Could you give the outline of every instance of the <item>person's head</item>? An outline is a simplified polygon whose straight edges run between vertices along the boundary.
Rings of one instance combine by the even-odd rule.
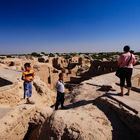
[[[63,80],[63,73],[60,73],[59,76],[59,80]]]
[[[129,52],[130,50],[130,48],[127,44],[125,47],[124,45],[123,51],[125,52]]]
[[[31,67],[30,63],[25,63],[24,66],[25,70],[29,71],[31,68]]]

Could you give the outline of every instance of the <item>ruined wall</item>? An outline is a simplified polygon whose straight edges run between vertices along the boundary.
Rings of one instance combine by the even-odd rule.
[[[0,104],[15,105],[20,101],[19,87],[17,83],[14,84],[6,86],[0,88]]]
[[[92,61],[89,59],[82,57],[74,57],[67,59],[66,59],[62,57],[57,57],[59,58],[49,58],[49,62],[46,64],[39,63],[39,70],[36,72],[37,74],[41,79],[43,81],[50,87],[48,88],[54,89],[55,87],[56,82],[58,79],[58,77],[59,73],[63,71],[64,75],[64,81],[67,82],[78,83],[84,80],[86,80],[90,78],[91,77],[107,73],[112,72],[114,72],[117,68],[117,62],[113,61],[102,61],[96,60]]]
[[[33,84],[33,94],[32,98],[35,103],[34,105],[25,104],[25,100],[21,100],[21,102],[16,106],[8,107],[9,110],[10,108],[10,111],[7,111],[0,119],[1,128],[0,133],[0,140],[27,140],[32,138],[33,140],[38,139],[38,138],[40,135],[42,127],[43,124],[52,113],[53,110],[49,107],[49,106],[53,105],[56,97],[55,96],[56,94],[47,87],[45,83],[40,80],[40,78],[36,77],[35,78]],[[18,85],[16,83],[15,86],[8,86],[8,90],[6,87],[7,91],[3,89],[3,94],[5,93],[6,95],[12,94],[13,95],[8,97],[9,104],[11,104],[13,100],[14,101],[16,102],[15,98],[16,92],[17,94],[18,89],[20,90],[19,94],[20,96],[22,90],[21,90],[16,86]],[[31,136],[30,137],[30,132],[33,131],[33,133],[35,129],[35,133]],[[8,99],[4,96],[3,100],[7,100]],[[0,109],[3,110],[7,109],[8,108],[6,107],[4,108]],[[1,100],[1,96],[0,98]]]
[[[100,75],[103,74],[111,72],[114,72],[116,70],[117,66],[117,62],[115,61],[107,61],[101,62],[103,61],[94,60],[96,61],[91,61],[91,66],[88,72],[87,71],[87,75],[92,76]]]
[[[59,62],[59,58],[54,58],[52,62],[53,67],[57,69],[57,70],[61,70],[62,68]]]
[[[113,111],[117,113],[117,115],[124,124],[135,134],[136,138],[134,138],[134,139],[138,138],[136,139],[140,139],[140,121],[139,114],[136,114],[130,110],[129,110],[123,106],[118,103],[114,101],[113,102],[110,100],[104,97],[102,97],[98,99],[99,103],[104,104],[102,105],[107,106],[111,108],[112,110]]]
[[[115,61],[105,61],[93,60],[95,61],[90,61],[90,66],[88,70],[84,72],[84,71],[80,73],[78,77],[71,77],[71,83],[79,83],[85,80],[87,80],[92,77],[100,75],[105,74],[116,71],[117,67],[117,62]]]
[[[88,71],[82,74],[81,76],[85,77],[86,78],[87,77],[88,78],[99,75],[108,73],[116,71],[117,67],[117,62],[115,61],[105,61],[93,60],[95,61],[91,61],[91,65]]]
[[[4,118],[0,120],[1,126],[0,136],[0,140],[23,140],[34,139],[32,140],[38,139],[38,136],[39,138],[41,131],[40,133],[41,126],[47,119],[52,113],[52,109],[48,107],[45,107],[41,109],[34,105],[32,106],[22,106],[24,105],[17,107],[14,111],[9,113],[10,114],[4,117]],[[37,125],[38,128],[36,132],[33,136],[30,136],[29,133],[31,130],[32,132]],[[32,124],[33,124],[35,125],[31,125]],[[32,126],[32,128],[30,127]]]
[[[50,89],[53,89],[55,85],[58,78],[58,72],[55,72],[53,67],[50,66],[46,64],[39,64],[37,69],[35,70],[35,74],[40,77],[41,80],[47,84]]]

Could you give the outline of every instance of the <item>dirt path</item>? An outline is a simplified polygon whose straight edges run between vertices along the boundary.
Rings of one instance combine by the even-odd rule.
[[[12,108],[8,107],[2,107],[1,105],[0,110],[0,119],[4,117],[6,114],[12,110]]]
[[[130,96],[120,97],[115,95],[120,91],[119,87],[117,83],[119,83],[119,79],[115,76],[114,73],[107,74],[91,78],[90,80],[82,82],[79,86],[75,87],[71,94],[66,95],[67,101],[66,99],[65,105],[67,108],[66,110],[62,110],[54,111],[52,116],[50,120],[52,121],[48,125],[49,127],[54,129],[54,133],[56,129],[61,130],[62,127],[62,132],[59,134],[67,137],[68,135],[75,136],[79,135],[85,139],[93,139],[106,140],[104,139],[112,140],[110,139],[117,140],[125,140],[123,139],[132,140],[136,140],[135,134],[120,120],[117,113],[105,104],[98,98],[103,96],[107,93],[109,94],[118,100],[137,110],[139,113],[140,109],[140,104],[139,106],[140,98],[139,87],[136,85],[137,81],[136,79],[133,80],[134,84],[132,91]],[[27,117],[26,127],[28,120],[30,117],[30,113],[33,112],[32,109],[35,111],[35,105],[42,107],[47,106],[47,102],[49,98],[43,101],[43,96],[34,95],[33,97],[36,103],[34,106],[24,104],[24,100],[20,102],[20,104],[16,107],[18,112],[15,112],[15,119],[17,114],[20,116],[19,111],[21,110],[27,113],[26,117]],[[0,119],[3,119],[10,110],[12,109],[7,107],[6,108],[2,107],[0,109]],[[134,69],[134,76],[139,74],[139,70],[137,65],[137,69]],[[3,124],[3,128],[6,126]],[[29,128],[23,128],[26,130]],[[71,128],[76,131],[72,131]],[[54,128],[52,127],[54,123]],[[7,128],[9,127],[7,124]]]
[[[133,76],[135,77],[133,80],[133,87],[130,96],[125,96],[123,97],[117,96],[117,92],[118,94],[120,92],[120,88],[118,84],[119,82],[119,80],[116,76],[115,78],[115,73],[112,73],[99,76],[90,79],[90,80],[82,82],[78,87],[74,89],[73,93],[66,95],[67,100],[66,100],[65,104],[67,108],[71,110],[79,108],[83,108],[89,105],[93,105],[97,106],[99,110],[103,112],[110,122],[112,127],[112,139],[115,140],[121,140],[125,139],[129,140],[133,140],[137,139],[135,134],[130,129],[130,128],[123,123],[118,116],[118,114],[99,100],[97,99],[100,97],[105,95],[106,93],[136,110],[139,112],[140,112],[140,92],[139,88],[137,84],[137,76],[135,76],[139,74],[139,68],[135,69],[134,70]],[[125,92],[127,91],[125,88]]]

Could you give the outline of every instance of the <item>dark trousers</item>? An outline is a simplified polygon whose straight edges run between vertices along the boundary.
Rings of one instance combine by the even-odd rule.
[[[120,86],[123,87],[124,87],[125,83],[126,80],[127,86],[127,87],[131,87],[132,85],[131,80],[132,74],[132,70],[134,69],[130,68],[122,68],[120,79]]]
[[[63,107],[64,101],[64,93],[58,92],[57,93],[56,103],[55,106],[55,110],[57,110],[59,105],[61,104],[62,109],[64,106]]]

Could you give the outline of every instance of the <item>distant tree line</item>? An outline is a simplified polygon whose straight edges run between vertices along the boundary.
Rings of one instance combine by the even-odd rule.
[[[111,52],[105,53],[107,52],[103,52],[99,53],[94,53],[90,56],[94,59],[102,60],[104,58],[108,59],[113,58],[114,55],[120,55],[120,52]]]

